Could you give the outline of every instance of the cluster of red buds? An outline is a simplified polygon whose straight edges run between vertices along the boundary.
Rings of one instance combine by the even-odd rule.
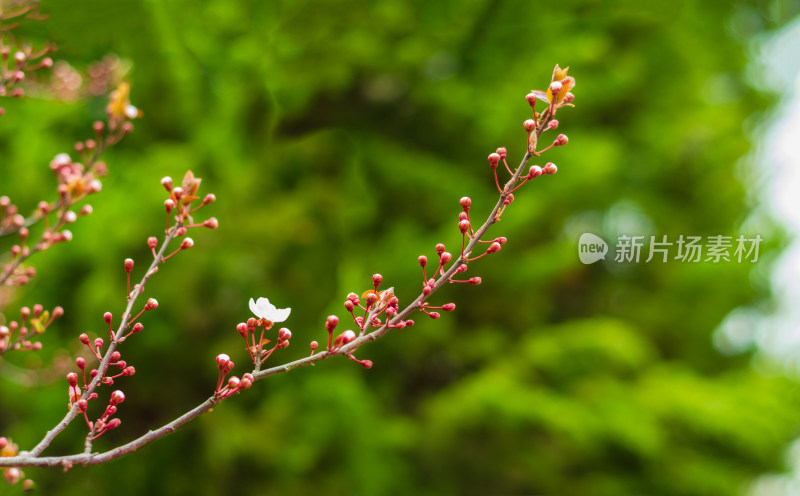
[[[55,46],[49,44],[43,49],[36,51],[30,46],[26,45],[19,46],[13,43],[8,44],[7,40],[0,39],[0,97],[6,96],[20,98],[26,93],[20,85],[30,74],[40,69],[50,69],[53,65],[53,60],[47,55],[55,50]],[[39,20],[44,19],[38,12],[38,0],[30,0],[23,3],[11,12],[4,12],[0,5],[0,30],[8,32],[18,26],[18,21],[25,18]],[[6,112],[0,106],[0,117]]]
[[[219,354],[216,358],[217,365],[219,370],[217,385],[215,391],[215,397],[220,399],[228,397],[240,391],[250,388],[255,380],[252,374],[248,373],[243,374],[242,379],[236,376],[232,376],[226,380],[227,375],[234,367],[234,363],[227,354]]]
[[[108,110],[108,122],[98,121],[93,124],[94,137],[74,144],[80,161],[75,161],[68,153],[59,153],[49,164],[57,180],[57,201],[40,201],[32,214],[26,218],[19,212],[19,208],[6,196],[0,197],[0,236],[18,233],[19,243],[13,245],[6,256],[8,260],[0,271],[0,285],[24,285],[35,275],[35,270],[24,266],[23,262],[36,252],[45,250],[59,243],[71,241],[73,233],[67,228],[81,218],[93,212],[91,204],[84,204],[78,209],[76,205],[90,195],[102,190],[101,178],[107,174],[107,165],[99,159],[105,150],[118,142],[134,128],[130,120],[140,114],[127,100],[128,88],[124,86],[118,89],[116,93],[125,93],[124,101],[120,101],[121,95],[113,95]],[[32,239],[30,228],[41,220],[45,226],[37,239]],[[127,107],[127,112],[119,110]]]
[[[63,308],[59,306],[54,308],[52,312],[45,310],[41,304],[35,304],[32,310],[28,307],[22,307],[20,311],[21,317],[19,321],[15,320],[8,322],[8,325],[0,325],[0,356],[8,351],[29,350],[38,350],[42,348],[42,343],[31,341],[35,337],[44,333],[54,320],[62,316],[64,312]]]
[[[218,226],[217,218],[212,217],[200,223],[194,223],[192,215],[201,208],[214,202],[216,198],[213,193],[206,194],[201,202],[194,207],[192,203],[200,198],[196,195],[202,180],[195,177],[190,169],[185,175],[180,186],[174,186],[172,178],[168,176],[161,179],[161,183],[170,195],[164,203],[167,216],[166,225],[166,232],[170,231],[172,218],[180,228],[204,227],[215,230]],[[182,245],[182,249],[191,248],[191,239],[187,238],[190,242],[187,247]]]

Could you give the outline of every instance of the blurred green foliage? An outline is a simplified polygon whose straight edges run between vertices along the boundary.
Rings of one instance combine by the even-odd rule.
[[[133,134],[107,156],[111,173],[93,204],[96,213],[74,225],[74,241],[35,257],[38,277],[5,312],[38,302],[66,307],[66,316],[45,335],[43,352],[9,357],[0,367],[0,433],[29,448],[66,412],[66,381],[49,364],[70,362],[80,332],[103,334],[102,312],[122,313],[124,302],[123,258],[134,257],[140,270],[148,261],[146,238],[159,232],[164,222],[161,176],[179,178],[190,167],[219,201],[202,213],[220,218],[220,229],[193,233],[196,247],[166,264],[146,289],[161,305],[144,319],[146,330],[121,348],[137,375],[119,382],[128,399],[119,411],[124,424],[96,444],[97,450],[126,442],[199,403],[213,391],[216,353],[229,352],[242,373],[247,360],[234,324],[248,318],[247,299],[265,295],[280,307],[292,306],[293,346],[273,358],[281,362],[306,355],[309,340],[325,340],[324,317],[338,312],[347,292],[369,289],[371,273],[381,272],[404,304],[419,292],[418,254],[432,255],[435,242],[458,245],[458,198],[472,196],[474,220],[489,212],[496,195],[485,155],[506,145],[512,163],[525,153],[526,92],[545,87],[556,62],[576,77],[576,107],[558,114],[571,143],[542,157],[559,165],[558,176],[538,179],[522,190],[492,234],[510,239],[501,252],[470,267],[484,285],[446,288],[433,301],[456,301],[457,309],[436,322],[417,316],[417,325],[358,350],[377,365],[369,372],[342,358],[271,378],[145,450],[103,466],[60,471],[27,470],[45,494],[444,494],[725,495],[745,492],[754,476],[782,469],[784,448],[799,435],[797,385],[765,365],[751,366],[752,350],[732,355],[715,350],[711,334],[731,309],[769,302],[768,267],[782,239],[767,223],[756,227],[771,234],[758,263],[581,264],[575,252],[579,234],[589,230],[612,240],[627,230],[652,235],[736,235],[748,229],[747,174],[736,175],[736,164],[750,149],[746,131],[769,104],[744,78],[749,40],[786,22],[798,9],[798,1],[671,2],[365,1],[78,1],[42,3],[49,21],[23,25],[20,35],[58,43],[57,57],[81,68],[111,52],[132,61],[132,100],[145,114]],[[3,102],[8,112],[0,120],[0,190],[29,210],[54,187],[46,163],[91,133],[91,122],[102,115],[102,99],[70,103],[30,98]],[[84,430],[77,421],[47,453],[76,451]]]

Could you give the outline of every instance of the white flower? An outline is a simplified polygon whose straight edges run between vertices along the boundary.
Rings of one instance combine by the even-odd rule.
[[[266,319],[274,323],[286,321],[291,311],[291,308],[280,309],[276,308],[267,298],[260,297],[256,302],[251,297],[249,307],[256,316],[260,318]]]

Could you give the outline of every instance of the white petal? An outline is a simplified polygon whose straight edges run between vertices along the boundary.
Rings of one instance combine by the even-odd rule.
[[[251,298],[249,303],[249,307],[251,311],[252,312],[257,316],[260,318],[259,311],[257,306],[256,303],[253,298]]]
[[[275,308],[274,311],[271,312],[270,317],[267,318],[274,323],[284,322],[283,321],[287,320],[292,308],[280,309]]]

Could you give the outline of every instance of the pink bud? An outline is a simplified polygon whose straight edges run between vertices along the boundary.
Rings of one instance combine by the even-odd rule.
[[[534,130],[536,126],[536,122],[532,119],[528,119],[523,122],[523,126],[526,131],[526,132],[530,134]]]
[[[505,159],[507,155],[507,151],[505,147],[499,147],[498,149],[497,147],[496,153],[501,156],[500,157],[501,159]]]
[[[445,250],[446,249],[444,244],[440,243],[438,244],[437,244],[435,248],[437,253],[437,255],[441,256],[441,255]]]
[[[493,242],[489,247],[486,252],[490,254],[497,252],[501,250],[501,244],[497,242]]]
[[[449,262],[452,258],[452,254],[448,252],[443,252],[440,256],[440,263],[443,265]]]
[[[354,305],[352,301],[348,300],[347,299],[344,303],[344,307],[346,311],[351,312],[354,310]]]
[[[175,208],[175,202],[170,198],[166,200],[165,200],[164,204],[166,212],[169,213]]]
[[[234,376],[229,379],[227,384],[229,389],[235,389],[239,386],[240,380],[239,378]]]
[[[81,412],[85,412],[87,410],[88,406],[88,401],[85,399],[81,399],[77,401],[77,403],[78,407]]]
[[[155,237],[149,237],[147,241],[148,246],[149,248],[154,249],[158,246],[158,239]]]
[[[543,173],[553,175],[551,174],[556,174],[557,170],[557,166],[550,162],[548,163],[547,163],[543,169]]]
[[[171,193],[175,200],[180,200],[184,193],[183,188],[179,186],[180,187],[177,187],[173,188]]]
[[[80,340],[83,344],[88,345],[90,340],[89,339],[88,335],[86,333],[82,333],[79,337]]]
[[[559,125],[559,121],[555,119],[552,119],[552,120],[548,122],[547,129],[549,130],[556,129]]]
[[[115,390],[110,396],[110,400],[109,404],[113,406],[121,403],[125,401],[125,396],[123,392],[119,390]]]
[[[248,328],[246,323],[239,323],[236,328],[240,335],[244,338],[246,338],[248,334]]]
[[[530,180],[539,176],[543,174],[541,166],[535,165],[530,167],[528,175],[527,174],[526,179]]]
[[[443,304],[442,310],[447,311],[449,312],[454,310],[456,307],[455,303],[448,303],[444,305]]]
[[[431,294],[432,292],[432,288],[430,285],[426,284],[423,288],[422,293],[424,296],[427,296]]]
[[[359,362],[365,369],[371,369],[373,366],[373,362],[370,360],[363,360]]]
[[[166,192],[171,192],[173,187],[173,180],[170,176],[166,176],[161,179],[161,185],[168,191]]]
[[[132,331],[133,333],[137,333],[142,331],[143,329],[143,324],[142,324],[138,322],[133,326]]]
[[[468,283],[472,285],[477,285],[481,284],[482,280],[481,277],[475,276],[477,277],[473,277],[468,280]]]
[[[532,92],[527,94],[525,98],[531,106],[533,108],[537,100],[536,94]]]
[[[550,88],[551,93],[555,95],[556,94],[560,92],[562,88],[562,83],[558,81],[553,81],[550,85],[549,90]]]
[[[503,245],[507,242],[507,238],[505,237],[497,237],[499,238],[495,238],[494,241],[499,243],[499,244]]]
[[[98,337],[94,341],[94,348],[99,348],[103,346],[104,340],[103,339]]]
[[[383,276],[380,274],[375,274],[372,276],[373,284],[376,288],[381,284],[383,280]]]
[[[158,302],[157,300],[153,298],[149,298],[145,306],[145,310],[152,310],[157,308],[158,306]]]
[[[74,387],[77,385],[78,377],[76,373],[72,372],[71,372],[66,375],[69,385]]]
[[[118,361],[121,357],[121,353],[118,351],[114,351],[110,356],[110,362],[113,362],[111,363]]]
[[[431,318],[435,320],[440,318],[440,314],[437,312],[431,312],[427,315]]]
[[[115,419],[111,419],[106,425],[105,428],[106,432],[107,430],[111,430],[120,426],[122,421],[118,418],[113,418]]]
[[[194,243],[192,238],[184,238],[182,242],[181,241],[180,249],[184,250],[193,247]]]
[[[111,324],[113,316],[112,315],[110,312],[105,312],[103,316],[104,320],[107,324]]]
[[[210,193],[205,196],[203,201],[203,205],[206,205],[212,203],[216,201],[216,198],[214,194],[212,193]]]
[[[328,332],[332,332],[338,324],[339,320],[338,316],[334,315],[330,315],[327,317],[326,324],[326,328]]]
[[[217,363],[220,368],[224,368],[230,360],[230,357],[226,354],[219,354],[216,358]]]
[[[312,352],[316,350],[318,348],[319,344],[317,341],[312,341],[310,344],[310,348],[312,351]]]
[[[291,331],[287,328],[280,328],[278,332],[278,339],[281,340],[287,340],[291,339],[292,335]]]
[[[131,376],[135,374],[135,367],[131,366],[127,366],[123,371],[123,375],[127,376]]]
[[[77,367],[81,370],[85,370],[86,363],[84,358],[83,357],[79,357],[77,358],[76,359],[76,363]]]
[[[574,94],[570,92],[567,92],[563,100],[563,103],[572,103],[574,100]]]
[[[29,307],[25,306],[20,309],[20,313],[23,320],[25,320],[29,318],[31,314],[31,310]]]
[[[492,168],[496,168],[498,166],[500,159],[500,155],[496,153],[493,153],[488,156],[488,160]]]
[[[40,304],[35,304],[33,307],[33,313],[34,317],[38,318],[41,314],[43,311],[43,306]]]
[[[418,257],[418,261],[420,265],[420,266],[424,268],[427,264],[427,257],[423,255],[422,255]]]
[[[567,144],[568,142],[568,137],[564,134],[559,134],[553,144],[555,146],[562,146]]]
[[[470,227],[470,222],[467,220],[461,220],[458,225],[461,233],[464,234],[469,231]]]
[[[211,229],[217,229],[219,225],[218,220],[214,217],[212,217],[207,220],[203,222],[203,226],[208,228]]]
[[[470,198],[465,196],[460,199],[460,204],[465,212],[468,212],[471,206],[471,200]]]
[[[124,264],[126,272],[130,273],[132,270],[134,266],[134,260],[130,258],[126,258],[128,259],[125,259]]]

